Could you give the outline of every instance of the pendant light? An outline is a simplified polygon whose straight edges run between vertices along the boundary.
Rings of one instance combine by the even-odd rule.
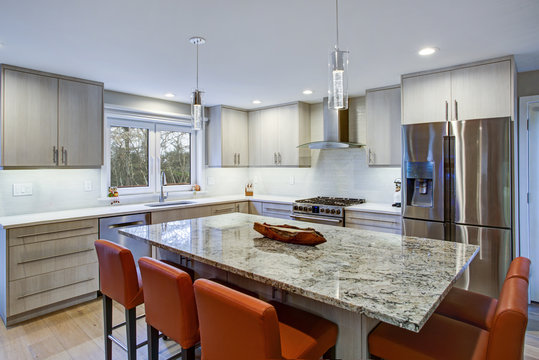
[[[335,110],[343,110],[348,109],[348,58],[349,52],[345,51],[339,50],[339,35],[338,4],[338,0],[336,0],[336,39],[335,50],[329,54],[328,71],[329,88],[328,93],[328,108]]]
[[[203,92],[199,90],[198,83],[198,76],[199,54],[199,45],[205,44],[206,40],[204,38],[197,36],[188,39],[192,44],[196,45],[196,87],[192,94],[191,100],[191,104],[192,126],[193,130],[201,130],[204,116],[204,108],[202,102],[202,94]]]

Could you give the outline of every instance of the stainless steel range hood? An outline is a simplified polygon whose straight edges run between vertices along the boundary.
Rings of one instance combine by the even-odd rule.
[[[328,100],[326,96],[323,101],[323,130],[324,134],[323,141],[317,141],[299,145],[298,148],[323,149],[357,148],[364,146],[364,144],[355,143],[349,141],[349,110],[332,110],[328,108]]]

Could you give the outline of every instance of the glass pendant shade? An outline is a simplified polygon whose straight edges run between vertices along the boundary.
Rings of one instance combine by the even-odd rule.
[[[204,113],[204,108],[202,104],[202,92],[196,89],[192,94],[191,108],[192,122],[192,126],[193,130],[201,130],[203,121]]]
[[[328,82],[329,86],[328,93],[328,107],[333,110],[343,110],[348,109],[348,58],[349,52],[336,49],[329,54],[328,71]]]

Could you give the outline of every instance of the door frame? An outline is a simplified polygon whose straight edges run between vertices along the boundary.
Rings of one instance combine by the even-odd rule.
[[[518,161],[519,165],[518,174],[518,182],[519,236],[519,245],[518,249],[520,254],[515,254],[530,258],[529,222],[528,195],[529,190],[528,167],[528,151],[529,147],[528,134],[528,121],[529,115],[528,111],[530,103],[539,103],[539,95],[533,96],[525,96],[519,98],[519,113],[518,136]],[[530,281],[530,289],[531,287],[530,295],[535,291],[534,281]]]

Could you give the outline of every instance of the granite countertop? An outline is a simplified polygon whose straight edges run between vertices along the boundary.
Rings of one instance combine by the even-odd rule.
[[[422,327],[477,253],[479,246],[427,239],[286,220],[287,224],[305,227],[313,227],[326,237],[327,242],[314,247],[287,244],[264,238],[252,228],[255,221],[275,223],[277,219],[253,215],[236,213],[202,218],[126,228],[121,233],[216,267],[281,289],[358,313],[417,332]]]
[[[180,200],[193,201],[193,204],[183,205],[174,205],[158,207],[148,207],[143,204],[136,204],[94,207],[35,213],[17,215],[0,217],[0,226],[6,229],[10,228],[56,222],[122,215],[138,213],[162,211],[180,208],[185,208],[224,203],[246,201],[256,201],[271,202],[287,204],[292,204],[296,198],[283,196],[261,195],[252,196],[236,195],[230,195],[228,196],[189,198],[185,199],[171,200],[168,202],[174,202]]]

